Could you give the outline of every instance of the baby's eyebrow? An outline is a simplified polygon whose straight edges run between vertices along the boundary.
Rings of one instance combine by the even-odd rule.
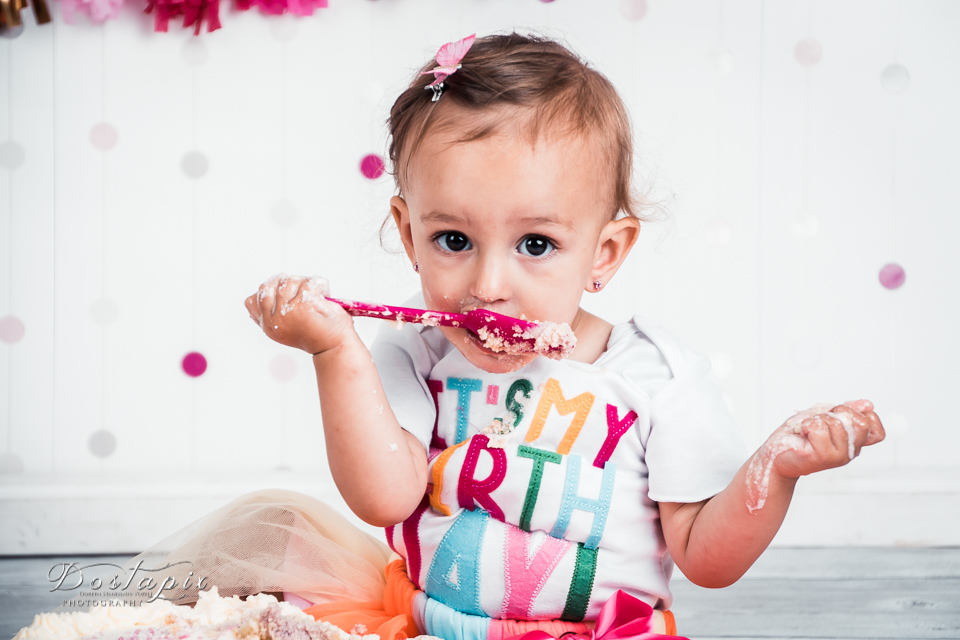
[[[421,222],[433,222],[448,223],[459,222],[460,218],[454,215],[440,211],[432,211],[421,216]]]
[[[519,218],[517,221],[525,225],[530,225],[545,224],[564,228],[571,231],[575,231],[574,227],[570,224],[561,220],[560,218],[554,215],[539,215],[537,216],[530,216]]]

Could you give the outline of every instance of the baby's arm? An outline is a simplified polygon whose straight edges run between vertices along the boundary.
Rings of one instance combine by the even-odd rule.
[[[387,400],[373,359],[355,331],[351,317],[338,305],[323,299],[328,293],[325,281],[298,277],[277,276],[264,283],[257,294],[247,298],[245,303],[251,316],[269,337],[282,344],[298,348],[312,354],[317,379],[328,460],[332,475],[343,498],[358,517],[375,526],[389,526],[402,521],[413,511],[422,498],[427,484],[427,463],[425,449],[413,435],[401,428]]]
[[[862,447],[874,444],[884,439],[884,430],[869,401],[856,401],[835,407],[829,413],[847,413],[853,430],[849,433],[841,420],[824,413],[806,418],[797,425],[790,420],[779,428],[743,466],[725,490],[710,499],[696,503],[660,503],[659,507],[664,535],[670,553],[680,570],[693,582],[701,586],[714,588],[727,586],[739,579],[767,547],[781,526],[799,476],[846,464],[850,461],[849,442],[851,432],[855,457]],[[766,496],[757,496],[758,469],[769,468],[769,485]]]

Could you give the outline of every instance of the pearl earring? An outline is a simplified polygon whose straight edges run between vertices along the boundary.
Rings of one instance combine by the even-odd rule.
[[[414,267],[415,272],[419,273],[419,267],[418,262],[415,262]]]
[[[593,283],[596,290],[598,291],[602,288],[603,284],[601,280],[598,280]]]

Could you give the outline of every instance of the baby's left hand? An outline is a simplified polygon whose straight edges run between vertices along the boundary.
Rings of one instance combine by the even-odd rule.
[[[862,447],[878,443],[884,439],[885,431],[869,400],[858,400],[844,403],[826,411],[822,410],[830,405],[822,405],[796,415],[776,431],[767,442],[766,447],[783,448],[782,452],[775,453],[774,472],[785,478],[794,478],[827,469],[845,465],[858,455]]]

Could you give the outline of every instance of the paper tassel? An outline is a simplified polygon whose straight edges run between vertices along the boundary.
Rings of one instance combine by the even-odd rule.
[[[313,15],[314,10],[328,7],[328,0],[236,0],[236,8],[240,10],[248,10],[254,7],[258,7],[263,11],[272,15],[280,15],[288,12],[298,16],[309,16]]]
[[[82,12],[88,14],[91,21],[99,23],[103,22],[108,19],[115,19],[119,14],[123,0],[60,0],[61,4],[62,12],[65,22],[72,25],[76,20],[76,15]]]
[[[222,27],[219,18],[219,0],[149,0],[145,13],[156,11],[155,18],[155,32],[167,32],[170,19],[183,15],[184,19],[183,27],[187,27],[195,26],[195,35],[199,35],[204,19],[207,23],[207,31],[211,32]]]

